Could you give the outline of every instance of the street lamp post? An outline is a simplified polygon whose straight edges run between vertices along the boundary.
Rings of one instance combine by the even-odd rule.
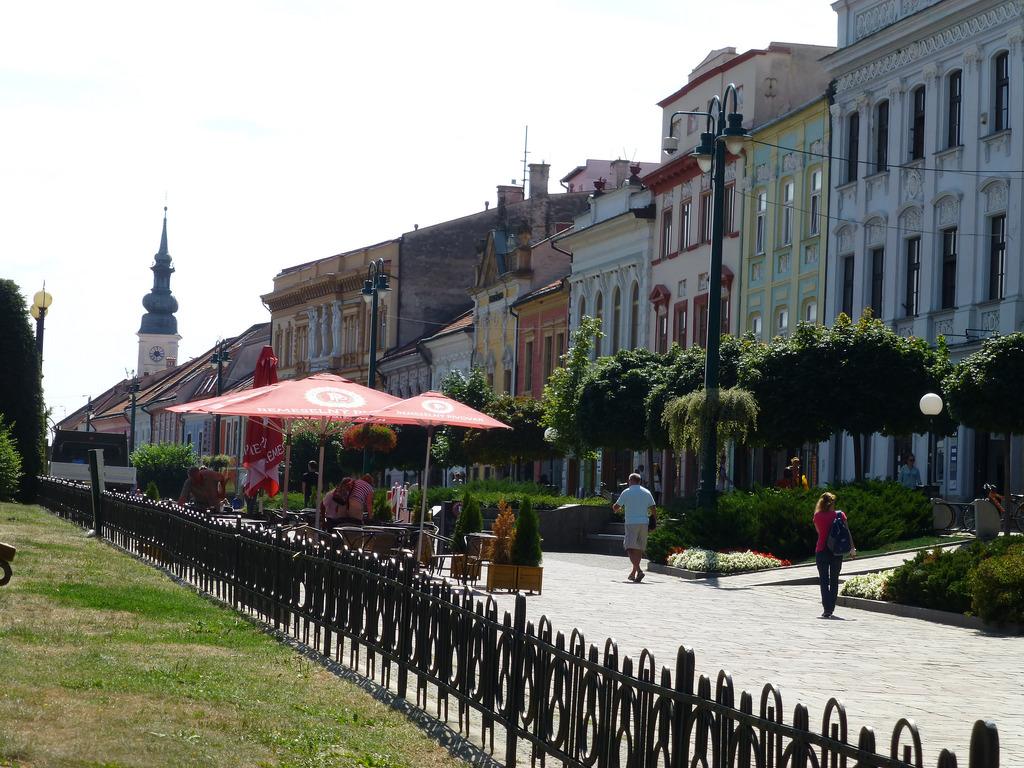
[[[89,396],[87,401],[86,410],[86,432],[92,431],[91,419],[94,412],[94,408],[91,401],[91,396]]]
[[[933,485],[936,476],[934,469],[937,442],[935,438],[934,425],[935,417],[941,413],[943,408],[943,399],[936,393],[927,393],[921,397],[919,405],[922,414],[929,417],[928,452],[928,465],[926,479],[927,486]]]
[[[362,293],[363,298],[371,308],[370,324],[368,386],[371,390],[376,388],[376,366],[377,360],[379,295],[388,292],[390,288],[388,277],[385,273],[385,263],[383,258],[378,258],[368,265],[367,278],[364,282]],[[370,464],[370,451],[364,447],[363,458],[363,473],[369,472]]]
[[[136,438],[136,416],[137,394],[140,389],[137,373],[135,373],[129,386],[130,398],[130,421],[129,444],[129,455],[134,453]]]
[[[706,131],[701,134],[700,144],[692,153],[703,173],[711,172],[713,189],[711,250],[709,274],[708,319],[705,376],[705,399],[706,415],[703,425],[701,481],[697,496],[700,504],[704,509],[714,512],[716,505],[717,439],[716,428],[710,416],[718,409],[721,321],[721,285],[724,229],[725,177],[726,151],[733,155],[739,154],[747,137],[743,127],[743,116],[738,112],[737,89],[731,82],[726,88],[722,97],[713,96],[706,111],[676,111],[670,116],[669,135],[663,140],[663,150],[670,155],[678,149],[678,138],[672,135],[676,117],[693,115],[706,118]],[[727,114],[726,108],[730,95],[732,99],[732,111]]]
[[[33,304],[30,311],[32,316],[36,321],[36,340],[37,356],[39,360],[40,374],[42,370],[44,330],[45,320],[48,309],[52,303],[52,295],[45,291],[45,281],[42,289],[33,296]]]
[[[221,340],[210,359],[210,364],[216,368],[216,392],[218,397],[223,394],[223,368],[224,364],[230,362],[230,356],[228,352],[225,348],[225,341]],[[220,446],[221,418],[219,414],[214,415],[214,431],[212,445],[213,446],[212,453],[215,456],[220,454]]]

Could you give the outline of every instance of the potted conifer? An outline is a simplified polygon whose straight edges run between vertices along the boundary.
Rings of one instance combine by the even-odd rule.
[[[507,589],[511,591],[524,591],[540,593],[542,589],[543,577],[541,539],[539,529],[539,519],[529,500],[525,498],[521,502],[518,518],[515,523],[515,527],[510,536],[509,564],[501,564],[496,560],[501,544],[496,544],[495,562],[491,564],[488,570],[487,590]],[[497,520],[495,526],[495,537],[499,536]],[[511,516],[511,508],[507,512]]]
[[[452,543],[453,556],[451,560],[451,577],[462,579],[478,579],[480,574],[480,563],[467,561],[466,553],[467,545],[466,538],[467,534],[478,533],[483,529],[483,521],[479,503],[467,490],[463,495],[460,514],[457,520],[453,534]]]

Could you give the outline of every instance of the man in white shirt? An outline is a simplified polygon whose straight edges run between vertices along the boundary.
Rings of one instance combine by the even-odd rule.
[[[612,507],[617,512],[624,509],[625,534],[624,539],[624,547],[632,564],[632,569],[627,578],[639,584],[646,574],[639,568],[647,542],[650,515],[655,511],[655,501],[650,491],[641,485],[641,476],[636,472],[629,476],[629,484]]]

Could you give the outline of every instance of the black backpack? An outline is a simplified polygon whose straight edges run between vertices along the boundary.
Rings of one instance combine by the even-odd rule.
[[[850,532],[846,521],[841,512],[837,510],[835,518],[831,524],[826,543],[827,549],[837,556],[848,554],[852,548],[852,542]]]

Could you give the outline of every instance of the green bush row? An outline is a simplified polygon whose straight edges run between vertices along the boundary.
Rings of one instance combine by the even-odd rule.
[[[474,481],[460,486],[446,487],[429,487],[427,491],[428,508],[449,501],[459,500],[464,492],[469,491],[483,507],[494,507],[501,499],[528,498],[534,509],[552,509],[568,504],[611,505],[606,499],[600,497],[584,499],[552,494],[549,487],[529,482],[493,481]],[[415,489],[410,492],[408,504],[410,508],[418,509],[421,502],[421,493]]]
[[[1014,537],[1002,537],[989,543],[975,542],[954,551],[930,550],[919,552],[915,558],[896,568],[887,581],[882,598],[898,603],[960,613],[975,613],[988,623],[1024,623],[1024,542]]]
[[[719,496],[716,510],[710,514],[688,498],[669,506],[664,523],[650,534],[647,555],[654,562],[663,562],[674,548],[698,546],[718,551],[754,549],[796,562],[813,555],[817,538],[812,519],[815,504],[822,490],[759,488],[752,491],[730,491]],[[907,489],[894,482],[870,481],[864,483],[844,485],[832,490],[837,494],[837,508],[846,512],[854,541],[859,549],[868,550],[896,541],[925,534],[931,529],[931,504],[919,491]]]

